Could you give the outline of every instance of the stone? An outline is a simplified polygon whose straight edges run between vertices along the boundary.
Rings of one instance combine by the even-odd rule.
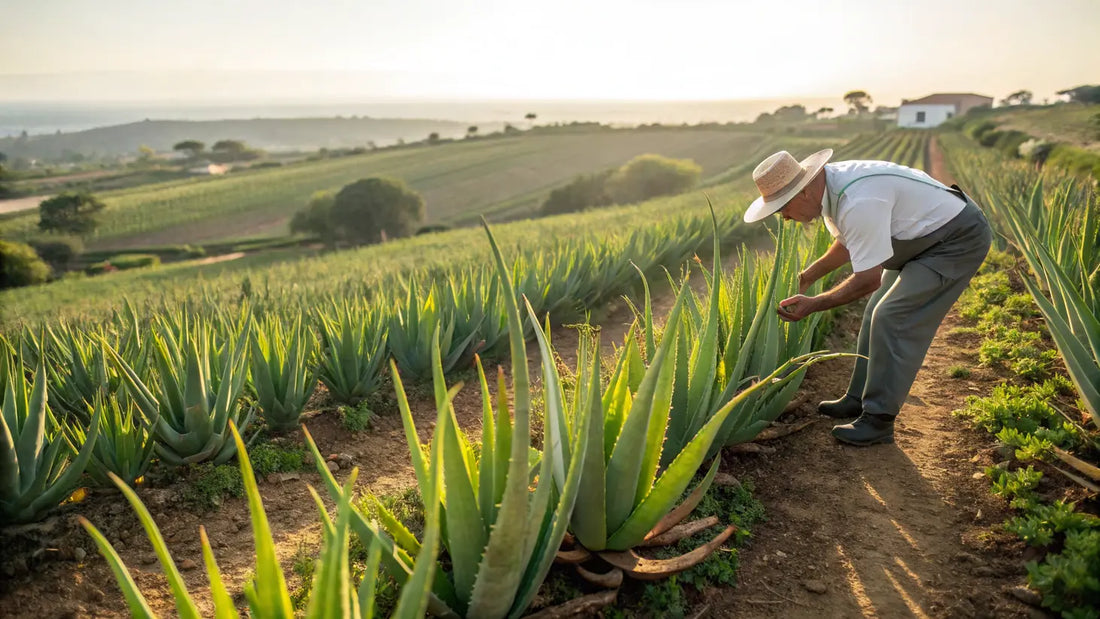
[[[1030,606],[1036,607],[1040,607],[1042,603],[1042,596],[1038,593],[1031,589],[1021,585],[1010,588],[1009,593],[1015,598],[1021,602]]]
[[[715,475],[713,482],[716,485],[720,486],[737,487],[741,486],[740,482],[731,474],[723,472],[720,472]]]
[[[816,594],[825,594],[827,591],[827,586],[824,582],[817,580],[805,580],[802,584],[806,590]]]
[[[87,553],[84,549],[80,547],[76,547],[73,551],[73,557],[76,562],[83,562],[87,555]]]
[[[335,473],[340,471],[340,465],[334,461],[328,461],[326,464],[328,469],[332,472]]]
[[[156,563],[158,559],[155,553],[149,553],[142,556],[141,562],[146,565],[150,565]]]
[[[782,551],[778,550],[775,553],[777,557],[782,558],[787,558],[788,555]]]
[[[179,563],[179,568],[182,570],[187,571],[196,569],[199,565],[191,559],[184,559]]]
[[[996,575],[996,571],[991,567],[987,565],[983,565],[978,567],[974,569],[973,574],[980,577],[992,577]]]

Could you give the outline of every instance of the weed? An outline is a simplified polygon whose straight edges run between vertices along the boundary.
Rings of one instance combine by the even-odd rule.
[[[346,429],[356,432],[365,431],[369,426],[373,413],[367,401],[363,400],[354,406],[342,406],[338,407],[338,411],[341,417],[342,423]]]
[[[286,472],[302,470],[305,466],[305,453],[303,449],[297,447],[293,448],[283,447],[270,443],[264,443],[249,449],[249,455],[255,474],[261,478],[273,473]]]
[[[299,579],[297,588],[291,592],[291,598],[295,609],[299,611],[305,610],[305,605],[309,598],[312,587],[317,555],[316,551],[304,542],[300,542],[292,561],[292,571]]]
[[[953,365],[948,369],[947,373],[950,378],[959,379],[963,379],[968,378],[971,374],[971,370],[965,366],[961,365]]]
[[[220,506],[225,496],[240,497],[244,495],[243,482],[238,468],[233,465],[225,464],[216,466],[211,463],[192,465],[188,475],[190,482],[183,492],[183,498],[186,503],[199,510],[206,510],[215,508]]]

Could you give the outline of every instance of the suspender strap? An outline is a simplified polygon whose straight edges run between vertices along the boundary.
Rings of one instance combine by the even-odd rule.
[[[941,184],[927,181],[903,174],[895,173],[883,172],[881,173],[873,173],[856,178],[848,182],[841,190],[837,196],[838,201],[844,194],[849,187],[856,182],[870,177],[881,176],[893,176],[903,178],[931,186],[951,192],[951,189]]]

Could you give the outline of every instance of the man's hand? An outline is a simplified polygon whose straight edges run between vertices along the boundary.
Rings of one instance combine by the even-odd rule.
[[[780,301],[777,314],[783,319],[789,322],[796,322],[810,315],[820,309],[818,301],[816,297],[808,297],[800,294]]]

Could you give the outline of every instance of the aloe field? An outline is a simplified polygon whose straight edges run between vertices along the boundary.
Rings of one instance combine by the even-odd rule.
[[[601,611],[606,616],[771,616],[777,607],[794,616],[937,616],[960,599],[1001,616],[1024,616],[1006,590],[978,604],[974,591],[1023,581],[1047,609],[1081,617],[1100,591],[1088,577],[1100,560],[1100,518],[1096,518],[1100,333],[1096,288],[1100,272],[1098,198],[1086,182],[984,153],[961,135],[892,130],[837,143],[834,160],[883,158],[944,175],[929,146],[936,139],[959,182],[980,202],[1004,240],[937,338],[914,404],[907,404],[897,443],[853,452],[829,443],[810,399],[834,393],[847,378],[858,315],[840,309],[789,323],[775,318],[775,303],[800,292],[800,272],[832,242],[825,230],[778,222],[749,227],[740,215],[754,196],[750,172],[761,151],[786,148],[801,157],[828,143],[738,133],[655,131],[705,167],[704,189],[642,203],[547,218],[478,225],[349,251],[275,250],[220,264],[185,263],[0,292],[0,516],[18,553],[39,557],[22,566],[0,562],[23,586],[0,590],[0,604],[31,615],[57,581],[78,583],[52,607],[98,616],[560,617]],[[378,153],[213,181],[160,188],[159,199],[116,196],[117,213],[143,213],[136,223],[115,222],[103,241],[184,229],[192,218],[173,219],[185,203],[207,216],[236,199],[221,227],[293,207],[262,206],[264,191],[308,194],[372,161],[430,192],[456,196],[448,221],[521,212],[556,179],[613,164],[649,143],[615,144],[579,158],[580,142],[548,144],[544,135]],[[1005,529],[1035,548],[1023,575],[1006,567]],[[977,379],[956,390],[945,376],[944,359],[974,359]],[[988,492],[988,479],[1020,514],[1003,526],[980,516],[1011,509]],[[966,500],[982,508],[944,529]],[[849,528],[859,518],[874,530],[873,544]],[[836,280],[818,282],[804,293],[820,294]]]

